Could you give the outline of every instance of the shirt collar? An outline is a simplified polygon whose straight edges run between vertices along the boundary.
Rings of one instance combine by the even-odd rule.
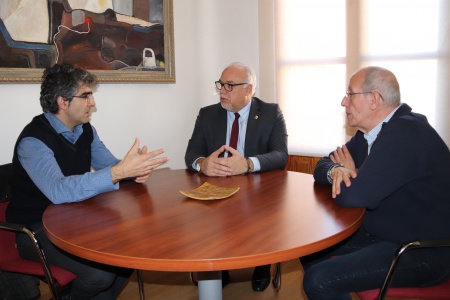
[[[399,105],[383,120],[379,123],[370,131],[366,134],[364,134],[364,138],[367,140],[368,146],[368,153],[370,153],[371,148],[377,137],[382,128],[383,124],[389,122],[389,121],[395,113],[400,107],[402,105]]]
[[[62,135],[68,140],[73,143],[75,143],[79,137],[80,137],[83,132],[82,124],[75,126],[73,132],[69,130],[67,126],[58,118],[53,114],[49,112],[45,112],[44,115],[49,122],[52,127],[57,133]]]
[[[252,101],[248,101],[250,102],[239,111],[238,112],[240,116],[239,122],[247,119],[249,114],[250,109]],[[228,117],[230,117],[232,116],[234,120],[234,113],[229,111],[228,112]]]

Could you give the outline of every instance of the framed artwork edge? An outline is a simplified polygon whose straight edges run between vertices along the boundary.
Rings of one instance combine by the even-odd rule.
[[[166,58],[164,71],[141,71],[119,70],[88,70],[97,76],[100,83],[171,83],[175,83],[175,62],[174,39],[173,5],[173,0],[164,0],[164,54]],[[0,84],[8,84],[15,83],[19,84],[24,83],[40,83],[44,69],[9,68],[0,68]]]

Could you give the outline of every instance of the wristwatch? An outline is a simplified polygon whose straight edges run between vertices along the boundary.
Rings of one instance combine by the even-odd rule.
[[[344,165],[339,163],[335,163],[332,165],[331,166],[327,172],[327,178],[330,184],[331,182],[332,184],[332,175],[331,173],[332,169],[336,168],[337,167],[344,167]]]

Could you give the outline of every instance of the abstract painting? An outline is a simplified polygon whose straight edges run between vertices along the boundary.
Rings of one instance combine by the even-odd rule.
[[[0,82],[39,82],[44,69],[55,64],[69,63],[81,68],[89,69],[98,76],[101,82],[152,82],[171,83],[175,82],[173,31],[173,17],[172,0],[1,0],[0,5]]]

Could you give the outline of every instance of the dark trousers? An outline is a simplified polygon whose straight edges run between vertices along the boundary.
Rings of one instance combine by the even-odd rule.
[[[42,224],[37,224],[30,227],[36,234],[44,251],[49,264],[56,265],[73,273],[78,277],[72,282],[71,300],[78,300],[93,299],[100,300],[109,300],[116,299],[126,284],[133,270],[106,265],[97,263],[74,256],[60,249],[51,243],[47,238],[43,230]],[[28,236],[21,234],[17,234],[16,237],[17,246],[20,254],[23,258],[37,261],[39,260],[33,245]]]
[[[324,299],[350,299],[347,293],[373,289],[381,287],[395,253],[402,246],[399,244],[381,240],[367,233],[361,228],[352,236],[340,244],[320,252],[304,257],[300,259],[305,270],[303,282],[304,290],[309,300]],[[417,249],[408,252],[402,258],[391,286],[413,286],[417,287],[438,284],[450,278],[448,250],[444,249]]]

